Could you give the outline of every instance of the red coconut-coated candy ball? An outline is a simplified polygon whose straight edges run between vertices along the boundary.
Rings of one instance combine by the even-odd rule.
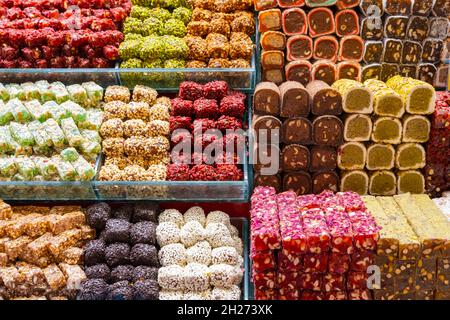
[[[198,165],[194,165],[190,170],[189,174],[190,180],[195,181],[214,181],[216,178],[216,174],[215,169],[213,166],[204,164],[200,164]]]
[[[225,96],[226,96],[229,89],[227,82],[223,81],[214,81],[206,83],[203,87],[204,97],[210,99],[220,100]]]
[[[230,90],[227,95],[227,96],[231,96],[239,99],[243,101],[245,101],[246,97],[246,94],[239,91]]]
[[[203,85],[200,84],[195,82],[189,81],[185,81],[180,84],[179,91],[179,97],[183,99],[194,101],[198,99],[203,97]]]
[[[217,120],[216,124],[218,129],[223,130],[233,130],[242,129],[242,121],[234,117],[226,116],[227,115],[223,115]]]
[[[172,133],[171,138],[171,143],[174,145],[176,145],[182,142],[191,144],[193,140],[192,135],[189,131],[183,130],[177,130],[177,132]]]
[[[201,132],[203,133],[208,130],[215,129],[216,129],[216,121],[211,119],[205,118],[200,118],[193,121],[193,128],[194,132]]]
[[[175,98],[171,100],[172,106],[172,111],[171,115],[174,116],[187,116],[189,117],[193,115],[193,102],[189,100],[185,100],[180,98]]]
[[[173,132],[174,130],[181,129],[191,130],[191,119],[190,117],[176,116],[171,116],[169,120],[169,124],[170,132]]]
[[[238,118],[242,118],[245,111],[245,104],[243,100],[238,97],[234,96],[226,96],[221,100],[220,107],[220,112],[221,114]]]
[[[217,117],[219,113],[219,108],[216,100],[203,98],[201,98],[194,101],[193,105],[195,112],[197,118],[209,118],[213,119],[217,118]]]
[[[167,166],[167,180],[172,181],[189,181],[189,169],[190,171],[189,165],[185,164],[170,164],[168,165]]]
[[[223,152],[220,157],[217,157],[216,162],[216,164],[226,164],[231,165],[238,164],[242,163],[240,157],[235,153],[227,152]]]
[[[213,143],[217,143],[220,144],[222,143],[221,138],[221,137],[214,134],[203,134],[201,135],[196,135],[194,138],[194,144],[197,145],[201,145],[203,149]]]
[[[188,164],[186,165],[192,164],[192,156],[186,154],[186,155],[179,151],[171,151],[170,155],[171,161],[171,163],[176,164]]]
[[[235,151],[236,151],[238,146],[242,147],[245,142],[245,138],[242,134],[234,133],[227,133],[223,138],[223,146],[225,147],[230,146],[230,147],[234,145]]]
[[[230,164],[220,164],[216,165],[216,179],[220,181],[237,181],[242,180],[243,176],[243,174],[242,170],[237,167],[236,165]]]
[[[192,157],[192,163],[193,165],[200,164],[212,164],[214,159],[211,158],[213,157],[205,154],[206,153],[200,152],[193,152]]]

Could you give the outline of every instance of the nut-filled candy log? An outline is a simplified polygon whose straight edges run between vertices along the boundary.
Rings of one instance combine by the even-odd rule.
[[[279,89],[280,91],[281,101],[280,116],[283,117],[308,116],[310,109],[310,97],[307,90],[305,88],[301,83],[293,81],[287,81],[280,85]]]
[[[308,12],[308,20],[309,32],[310,36],[314,38],[320,36],[334,33],[336,29],[334,16],[332,11],[327,8],[322,7],[318,8],[315,8]]]
[[[290,8],[283,11],[282,16],[282,27],[283,31],[287,36],[299,34],[306,34],[308,30],[308,26],[307,17],[305,13],[302,9],[298,8]]]
[[[333,61],[337,61],[338,54],[339,44],[337,40],[334,36],[322,36],[315,39],[314,42],[313,57],[318,60],[321,59]]]
[[[317,80],[322,81],[330,85],[336,80],[338,72],[337,69],[336,65],[334,62],[323,60],[319,60],[315,62],[314,61],[311,72],[311,77],[312,81],[310,83],[315,81]]]
[[[288,61],[291,61],[303,59],[310,59],[313,54],[313,40],[309,36],[305,35],[295,35],[288,38],[286,46],[287,46],[287,55],[286,57]]]

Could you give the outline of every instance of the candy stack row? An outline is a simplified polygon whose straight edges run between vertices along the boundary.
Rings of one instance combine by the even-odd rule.
[[[346,113],[344,123],[344,138],[346,142],[339,147],[338,156],[338,166],[341,170],[341,191],[353,190],[361,194],[384,195],[390,195],[407,192],[424,193],[424,177],[418,169],[422,169],[425,165],[426,154],[425,149],[421,144],[429,141],[430,123],[426,116],[434,111],[435,92],[432,86],[419,80],[394,76],[385,83],[374,79],[365,80],[364,84],[350,80],[337,80],[332,87],[340,92],[343,98],[343,109]],[[399,171],[394,173],[394,168]]]

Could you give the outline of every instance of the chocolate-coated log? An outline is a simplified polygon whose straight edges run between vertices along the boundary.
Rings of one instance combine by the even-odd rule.
[[[402,60],[402,55],[403,45],[402,40],[396,39],[385,39],[384,41],[383,62],[399,64]]]
[[[259,12],[258,18],[259,24],[259,31],[262,32],[273,30],[273,31],[280,30],[282,26],[282,22],[281,21],[282,17],[281,10],[279,9],[270,9],[263,11]]]
[[[380,80],[381,78],[381,70],[382,68],[381,64],[377,63],[373,63],[373,64],[366,65],[362,67],[361,74],[361,81],[363,82],[369,79],[375,79]]]
[[[286,191],[290,190],[294,191],[298,195],[302,195],[311,193],[311,189],[312,182],[311,177],[308,173],[304,172],[291,172],[289,173],[285,173],[283,177],[283,190]]]
[[[330,9],[322,7],[316,8],[311,10],[308,14],[308,19],[309,33],[312,38],[317,37],[323,35],[331,34],[335,32],[335,23],[333,13]]]
[[[417,65],[400,65],[399,68],[399,75],[400,75],[404,77],[416,77],[417,71]]]
[[[318,145],[322,145],[337,146],[341,144],[343,140],[343,125],[341,120],[335,116],[327,115],[317,117],[312,124],[313,142]]]
[[[310,162],[310,153],[307,147],[300,145],[296,144],[292,144],[284,147],[282,151],[281,159],[282,163],[282,167],[284,171],[298,171],[302,170],[307,171],[309,170]]]
[[[383,42],[381,41],[365,41],[364,46],[363,62],[370,64],[371,63],[380,63],[382,58],[383,50]]]
[[[329,85],[331,85],[337,78],[337,67],[335,63],[330,61],[324,60],[319,60],[315,62],[314,63],[312,67],[312,81],[316,80],[320,80],[323,81]]]
[[[437,63],[441,60],[442,53],[444,48],[444,44],[443,40],[439,39],[436,39],[428,38],[423,41],[422,62]]]
[[[261,54],[261,65],[263,69],[280,69],[284,67],[284,63],[285,61],[284,57],[284,53],[283,51],[275,50],[270,50],[268,51],[263,51]]]
[[[314,39],[314,44],[313,57],[317,60],[322,59],[329,60],[335,62],[337,59],[339,44],[335,36],[322,36]]]
[[[307,144],[311,144],[312,140],[312,127],[311,123],[307,118],[299,117],[290,118],[285,120],[282,125],[282,141],[288,144],[295,143],[304,145]]]
[[[256,136],[255,137],[256,141],[261,141],[263,144],[264,142],[271,143],[272,141],[272,136],[280,141],[282,123],[279,119],[273,116],[263,115],[265,116],[260,116],[254,115],[252,119],[252,125]]]
[[[278,86],[273,83],[269,82],[261,82],[256,86],[253,101],[253,109],[255,113],[275,115],[279,115],[281,102],[280,93]]]
[[[336,167],[337,157],[337,153],[335,147],[323,146],[312,146],[310,152],[311,161],[310,168],[310,172],[316,172],[324,170],[334,170]]]
[[[402,64],[410,64],[414,65],[420,62],[420,61],[422,57],[422,44],[416,41],[408,40],[404,40],[406,41],[403,41]]]
[[[428,83],[432,85],[433,85],[437,70],[437,69],[435,65],[430,63],[422,63],[418,65],[417,73],[416,77],[420,80]]]
[[[313,41],[309,36],[305,35],[295,35],[288,38],[287,43],[287,60],[290,61],[305,59],[307,60],[311,58],[313,53]]]
[[[300,116],[308,116],[310,111],[310,103],[308,91],[305,88],[301,83],[294,81],[287,81],[280,85],[281,105],[280,116],[285,118]]]
[[[359,63],[360,62],[350,61],[341,61],[343,62],[339,62],[337,66],[338,70],[338,79],[349,79],[353,80],[360,81],[361,77],[361,67]]]
[[[376,16],[380,17],[383,15],[384,11],[384,5],[383,0],[361,0],[360,3],[360,8],[362,12],[365,16]]]
[[[404,39],[406,35],[406,31],[409,20],[409,18],[405,16],[389,16],[385,19],[384,30],[384,37],[389,38]]]
[[[325,172],[321,172],[315,173],[312,177],[312,192],[315,194],[319,194],[323,191],[328,190],[334,191],[334,192],[338,191],[339,183],[339,178],[335,171],[327,171]]]
[[[356,11],[352,10],[343,10],[336,13],[335,17],[336,33],[339,37],[350,35],[356,35],[360,33],[359,24],[359,19]]]
[[[262,34],[260,43],[263,50],[284,50],[286,47],[286,37],[283,32],[277,31],[267,31]]]
[[[328,84],[320,80],[316,80],[309,83],[306,88],[310,96],[311,104],[311,110],[312,114],[317,116],[326,115],[340,115],[342,112],[342,99],[340,93],[336,90],[332,88]]]
[[[283,31],[286,35],[307,34],[308,28],[307,16],[303,10],[299,8],[290,8],[283,11],[282,16],[282,25]]]
[[[297,81],[303,84],[304,86],[308,84],[311,80],[311,70],[312,66],[310,62],[306,60],[299,60],[297,61],[292,61],[288,63],[285,67],[286,80],[293,81]]]

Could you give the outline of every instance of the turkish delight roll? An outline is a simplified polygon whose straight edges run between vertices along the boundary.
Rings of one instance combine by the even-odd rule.
[[[269,144],[272,140],[272,138],[276,139],[280,138],[282,122],[278,118],[271,116],[258,116],[254,115],[252,121],[256,136],[256,140],[259,141],[261,138],[264,144],[266,140]]]
[[[365,16],[372,16],[376,15],[381,17],[383,15],[384,11],[384,4],[383,0],[361,0],[359,6],[362,12]]]
[[[284,69],[271,69],[267,70],[262,70],[262,80],[265,81],[272,82],[278,85],[282,83],[285,80],[284,75]]]
[[[423,41],[422,62],[435,63],[436,63],[440,61],[444,46],[444,41],[440,39],[436,39],[428,38]]]
[[[302,195],[311,193],[312,185],[311,177],[308,173],[304,172],[293,172],[284,174],[283,181],[283,190],[290,190],[294,191],[298,195]]]
[[[335,192],[338,191],[339,185],[339,178],[335,171],[325,171],[324,172],[320,172],[316,173],[312,176],[312,192],[315,194],[319,194],[323,191],[326,190],[330,190]]]
[[[364,45],[364,49],[363,60],[366,63],[377,63],[381,62],[382,55],[384,46],[382,41],[365,41]]]
[[[381,75],[381,79],[380,80],[384,82],[388,81],[391,78],[399,74],[399,68],[398,64],[386,63],[382,63]]]
[[[301,83],[302,85],[306,86],[311,80],[311,72],[312,66],[310,62],[306,60],[300,60],[296,61],[292,61],[288,63],[285,67],[285,72],[286,80],[291,81],[297,81]]]
[[[429,16],[435,0],[414,0],[412,6],[412,15]]]
[[[337,76],[337,68],[335,63],[330,61],[324,60],[319,60],[315,62],[314,63],[312,67],[312,73],[311,78],[312,76],[312,82],[315,81],[320,81],[330,85],[336,80]]]
[[[254,146],[253,154],[254,160],[254,170],[266,175],[273,175],[278,173],[281,169],[280,164],[279,166],[280,160],[280,150],[278,146],[274,144],[268,144],[270,145],[263,144]]]
[[[408,115],[403,118],[402,127],[403,127],[402,142],[409,142],[424,143],[428,141],[430,133],[430,122],[425,116],[415,115]]]
[[[434,81],[434,87],[439,88],[445,88],[447,85],[447,81],[449,73],[449,65],[439,65],[437,69]]]
[[[399,68],[399,75],[401,75],[403,77],[415,77],[417,73],[417,66],[415,65],[400,65]]]
[[[314,44],[313,55],[314,59],[323,59],[332,61],[336,61],[338,54],[339,44],[337,40],[334,36],[322,36],[314,39]]]
[[[433,15],[436,16],[447,17],[447,19],[450,15],[450,5],[448,1],[444,0],[435,0],[432,11]]]
[[[401,142],[402,130],[402,125],[399,119],[390,117],[380,117],[375,120],[373,124],[372,139],[374,142],[378,142],[394,144],[398,144]]]
[[[295,35],[288,38],[287,43],[287,61],[291,61],[303,59],[311,59],[313,52],[313,41],[309,36],[305,35]]]
[[[342,112],[342,99],[340,93],[336,90],[330,87],[326,82],[319,80],[312,80],[306,87],[310,97],[311,103],[311,110],[312,114],[317,116],[326,115],[340,115]]]
[[[429,21],[427,17],[415,16],[411,16],[408,23],[406,35],[407,39],[413,40],[416,41],[422,41],[427,37],[429,30]]]
[[[405,15],[407,16],[411,14],[412,0],[390,0],[384,2],[384,12],[390,15]]]
[[[347,79],[342,79],[336,81],[331,87],[335,89],[340,92],[343,100],[343,110],[348,113],[354,113],[371,114],[373,110],[373,95],[370,90],[361,83],[353,80]]]
[[[337,159],[337,163],[338,167],[342,170],[355,170],[359,169],[360,170],[364,169],[366,163],[366,159],[367,153],[366,148],[363,143],[357,142],[347,142],[339,146],[337,153],[338,155]]]
[[[307,147],[300,145],[295,144],[291,144],[286,146],[283,148],[281,157],[282,159],[282,166],[284,171],[297,171],[301,170],[308,171],[309,167],[310,159],[310,153]]]
[[[431,38],[436,38],[444,40],[446,39],[448,34],[449,34],[450,28],[450,22],[448,18],[440,17],[432,17],[430,21],[430,31],[428,36]]]
[[[383,82],[378,80],[371,79],[365,81],[364,84],[367,87],[372,91],[374,98],[374,104],[373,109],[375,114],[379,116],[389,116],[398,118],[402,117],[405,111],[402,98],[394,90],[390,88]]]
[[[279,31],[265,31],[261,36],[261,38],[260,43],[263,50],[284,50],[286,47],[286,38],[285,34]]]
[[[278,115],[280,112],[281,97],[279,87],[273,83],[269,82],[261,82],[256,86],[254,95],[253,100],[253,109],[255,113],[269,114],[274,115]]]
[[[352,10],[342,10],[337,13],[335,17],[336,30],[336,34],[340,37],[351,35],[355,35],[359,34],[359,19],[356,11]]]
[[[311,144],[312,140],[312,127],[311,123],[307,118],[299,117],[295,117],[287,119],[283,122],[282,129],[282,141],[286,143]]]
[[[284,67],[284,52],[282,51],[275,50],[272,50],[268,51],[262,51],[261,56],[261,65],[263,69],[280,69]]]
[[[384,196],[393,195],[396,193],[396,175],[391,171],[383,170],[381,171],[376,171],[371,174],[369,184],[369,194],[374,195]]]
[[[280,116],[288,118],[298,116],[308,116],[310,111],[310,98],[308,92],[302,84],[298,82],[292,81],[287,81],[280,85],[279,89],[281,97],[281,103]]]
[[[433,113],[435,106],[435,90],[431,85],[419,80],[414,79],[410,78],[405,78],[400,76],[396,76],[389,79],[386,84],[397,92],[403,99],[405,106],[406,112],[413,114],[429,114]]]
[[[379,144],[375,143],[370,145],[367,149],[367,155],[366,168],[369,170],[391,170],[394,166],[395,150],[392,145],[388,144]]]
[[[421,194],[425,192],[425,182],[424,177],[421,172],[414,170],[408,170],[406,171],[399,171],[397,177],[397,190],[399,194],[403,193],[407,193],[409,192],[415,194]]]
[[[322,7],[318,8],[315,8],[308,12],[308,20],[309,32],[310,36],[314,38],[323,35],[331,34],[335,32],[335,23],[333,13],[330,9]]]
[[[381,80],[381,72],[382,68],[381,64],[375,63],[372,64],[363,66],[361,72],[361,81],[363,82],[369,79]]]
[[[384,41],[383,60],[384,62],[391,63],[400,63],[402,59],[402,55],[403,45],[402,41],[397,39],[385,39]]]
[[[260,11],[277,7],[277,0],[268,0],[270,1],[264,0],[255,0],[254,2],[254,6],[256,11]]]
[[[437,71],[437,69],[435,65],[431,63],[422,63],[418,65],[417,70],[416,78],[431,85],[434,83],[434,79],[435,79]]]
[[[365,40],[382,40],[383,36],[383,23],[380,17],[367,17],[361,20],[361,37]]]
[[[368,188],[369,178],[366,172],[361,170],[353,170],[351,171],[345,171],[341,173],[340,184],[340,191],[352,191],[357,193],[361,195],[367,194]]]
[[[305,0],[277,0],[277,3],[279,7],[283,8],[300,7],[304,6],[305,4]]]
[[[403,42],[402,57],[401,63],[406,64],[416,64],[420,62],[421,61],[422,53],[422,44],[418,42],[409,40],[406,40]]]
[[[318,116],[313,122],[312,127],[312,132],[314,143],[321,145],[337,146],[342,143],[343,139],[343,125],[341,120],[335,116],[329,115]]]
[[[385,19],[384,30],[384,36],[385,38],[389,38],[404,39],[406,35],[406,31],[409,19],[407,16],[389,16]]]
[[[354,61],[361,61],[363,56],[364,47],[364,43],[361,37],[355,35],[350,36],[346,36],[341,38],[339,46],[339,53],[338,57],[339,61],[349,60]]]
[[[264,32],[268,31],[273,30],[273,31],[280,30],[282,26],[282,14],[280,9],[270,9],[259,12],[258,17],[258,21],[259,25],[258,28],[260,32]]]
[[[415,143],[403,143],[405,144],[400,144],[397,148],[395,160],[396,169],[397,168],[401,170],[419,169],[425,167],[425,150],[421,144]]]
[[[305,13],[302,9],[298,8],[290,8],[283,11],[282,16],[282,27],[283,31],[286,35],[305,34],[307,33],[308,27],[307,21],[307,17]]]
[[[335,148],[326,146],[312,146],[310,152],[310,159],[311,157],[310,166],[310,172],[316,172],[324,170],[334,170],[336,167],[337,157],[337,153]]]
[[[263,186],[273,187],[277,192],[281,192],[281,177],[278,175],[264,175],[257,173],[255,173],[254,182],[254,187]]]
[[[340,79],[347,79],[351,80],[360,81],[361,77],[361,66],[359,62],[351,61],[341,61],[343,62],[339,62],[337,66],[338,72],[337,78]]]

